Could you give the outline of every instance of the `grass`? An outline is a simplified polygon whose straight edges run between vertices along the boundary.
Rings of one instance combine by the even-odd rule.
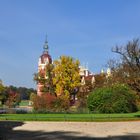
[[[80,122],[88,121],[93,122],[91,121],[95,122],[116,121],[125,121],[140,120],[140,112],[136,112],[136,113],[117,114],[1,114],[0,116],[0,120],[8,120],[25,121],[82,121]]]
[[[20,106],[28,106],[29,104],[29,100],[22,100],[19,105]]]

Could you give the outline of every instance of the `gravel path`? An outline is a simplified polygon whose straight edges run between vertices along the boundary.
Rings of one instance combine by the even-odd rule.
[[[17,127],[14,128],[14,130],[39,131],[51,132],[55,131],[70,132],[75,132],[79,135],[84,135],[88,136],[103,137],[111,136],[126,135],[132,133],[136,133],[140,134],[140,122],[25,122],[25,124],[21,126]]]
[[[140,121],[135,121],[137,122],[25,122],[19,126],[18,125],[13,127],[12,131],[7,132],[7,139],[10,140],[104,140],[102,139],[109,140],[140,140]]]

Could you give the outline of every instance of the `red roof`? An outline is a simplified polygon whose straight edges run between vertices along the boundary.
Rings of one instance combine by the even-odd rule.
[[[89,76],[84,76],[85,80],[87,81],[91,81],[94,76],[95,75],[87,75]]]

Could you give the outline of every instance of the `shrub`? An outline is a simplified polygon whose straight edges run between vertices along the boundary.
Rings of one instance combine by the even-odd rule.
[[[69,110],[70,106],[70,102],[69,97],[65,95],[60,95],[62,96],[58,96],[56,99],[54,103],[54,108],[55,110],[53,111],[58,112],[67,112]]]
[[[35,111],[42,112],[49,112],[53,110],[54,108],[54,103],[56,99],[56,97],[55,96],[48,93],[49,94],[44,94],[40,96],[35,96],[33,100],[33,107]]]
[[[49,94],[44,94],[40,96],[34,96],[33,100],[33,104],[34,112],[41,113],[57,112],[67,112],[69,110],[70,104],[69,97],[64,95],[59,96],[57,97],[48,93]]]
[[[125,113],[136,112],[138,110],[137,105],[138,96],[137,96],[135,92],[131,90],[128,86],[120,84],[119,84],[108,87],[104,87],[97,89],[91,93],[90,94],[88,97],[87,101],[88,107],[91,112],[100,113]]]
[[[19,109],[21,110],[16,110],[16,114],[27,114],[29,112],[27,110]]]

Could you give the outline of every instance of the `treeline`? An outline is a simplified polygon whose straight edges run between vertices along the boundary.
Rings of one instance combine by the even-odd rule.
[[[18,105],[21,100],[28,100],[30,99],[30,95],[33,93],[36,94],[36,90],[32,88],[21,87],[17,87],[10,85],[12,86],[5,86],[2,84],[2,80],[0,83],[0,105],[6,105],[10,107],[14,107],[14,106]]]
[[[11,91],[20,95],[20,99],[23,100],[29,100],[30,98],[31,93],[32,93],[36,94],[36,90],[32,88],[22,87],[8,86],[10,87],[6,87],[7,89],[7,91],[11,92]]]

